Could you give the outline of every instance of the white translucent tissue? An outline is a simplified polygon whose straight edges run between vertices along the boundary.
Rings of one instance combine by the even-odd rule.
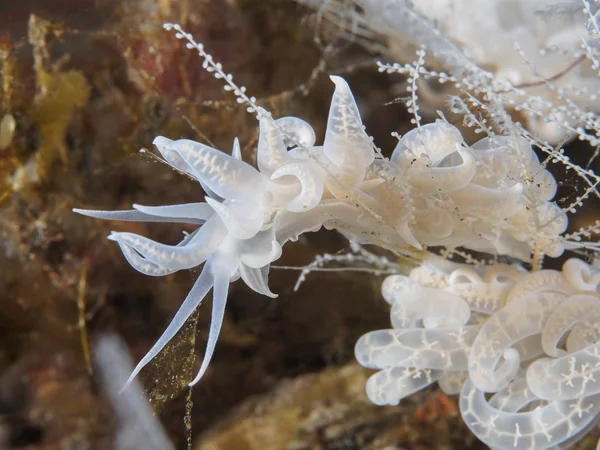
[[[367,242],[401,253],[407,253],[430,246],[462,247],[529,260],[533,251],[555,255],[562,253],[560,235],[567,223],[562,216],[552,221],[540,220],[538,212],[554,213],[557,208],[551,201],[555,188],[554,179],[541,166],[530,146],[519,137],[490,136],[470,147],[465,144],[458,129],[441,120],[415,128],[401,138],[390,160],[383,158],[365,131],[359,111],[348,84],[341,77],[331,76],[335,86],[323,146],[315,145],[315,134],[311,126],[297,117],[275,118],[257,106],[260,130],[257,152],[257,168],[243,161],[237,139],[230,155],[193,140],[157,137],[153,143],[168,164],[198,181],[206,194],[204,202],[165,206],[133,205],[133,210],[109,211],[73,210],[83,215],[108,220],[185,223],[199,226],[176,245],[166,245],[130,232],[114,232],[107,237],[118,244],[128,262],[141,273],[152,276],[163,276],[204,265],[197,280],[167,329],[134,370],[129,381],[155,356],[177,332],[212,288],[213,292],[213,310],[205,357],[193,384],[205,373],[214,350],[223,320],[229,284],[240,278],[254,291],[273,298],[267,280],[270,264],[280,257],[283,245],[304,233],[324,227],[338,229],[359,242]],[[492,311],[505,286],[500,282],[466,294],[458,284],[452,301],[432,295],[423,314],[407,301],[396,313],[396,320],[425,325],[427,334],[443,326],[465,324],[469,315],[469,302],[475,304],[474,311]],[[534,179],[539,193],[533,196],[523,188],[526,180]],[[462,311],[456,316],[440,314],[442,306]],[[414,291],[413,301],[423,295]]]
[[[437,381],[445,393],[460,394],[460,410],[465,422],[475,435],[493,449],[527,450],[556,448],[580,439],[600,416],[600,295],[600,271],[577,259],[569,259],[561,271],[545,270],[530,273],[518,267],[499,264],[487,267],[464,266],[435,259],[413,270],[408,276],[394,275],[387,278],[382,287],[383,296],[391,306],[392,329],[372,331],[360,338],[355,347],[356,359],[366,367],[379,370],[366,384],[367,395],[376,405],[397,404],[405,397]]]

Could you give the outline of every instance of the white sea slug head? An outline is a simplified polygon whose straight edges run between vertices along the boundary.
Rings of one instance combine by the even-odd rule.
[[[168,343],[211,289],[213,293],[213,309],[206,353],[198,374],[191,384],[196,383],[206,371],[214,350],[223,319],[229,284],[239,278],[258,293],[275,297],[268,287],[267,280],[270,264],[281,256],[282,245],[306,231],[312,231],[337,218],[350,223],[356,218],[354,209],[341,201],[320,205],[326,188],[352,189],[361,182],[374,158],[372,145],[363,128],[359,113],[347,83],[339,77],[332,77],[336,87],[333,95],[327,131],[323,147],[315,147],[315,134],[311,126],[300,118],[290,117],[274,119],[263,108],[256,108],[260,123],[257,157],[258,170],[242,160],[239,142],[235,141],[231,156],[201,143],[186,139],[174,140],[158,136],[153,142],[166,162],[174,168],[197,179],[206,193],[205,202],[155,207],[136,205],[129,211],[74,211],[88,216],[110,220],[186,223],[198,226],[196,230],[182,239],[178,245],[166,245],[133,233],[111,233],[109,239],[118,243],[127,261],[137,270],[150,276],[162,276],[203,265],[201,273],[181,307],[163,334],[134,370],[130,380]]]
[[[269,265],[280,257],[283,239],[278,240],[278,234],[288,236],[290,226],[286,225],[277,230],[274,226],[276,215],[284,212],[309,211],[317,206],[323,194],[323,182],[320,173],[306,161],[290,155],[286,147],[293,142],[307,149],[314,145],[314,132],[308,124],[300,119],[290,117],[275,121],[265,110],[260,110],[260,133],[258,151],[259,171],[242,160],[239,144],[236,139],[231,156],[195,141],[183,139],[175,141],[164,137],[158,137],[153,141],[159,152],[172,167],[198,180],[207,194],[205,203],[150,207],[136,204],[131,211],[98,211],[74,210],[82,214],[103,219],[114,220],[186,223],[197,225],[198,229],[183,238],[178,245],[166,245],[132,233],[112,233],[108,238],[118,243],[128,261],[137,270],[147,275],[160,276],[205,264],[202,271],[181,307],[161,337],[133,371],[130,381],[173,337],[210,290],[213,289],[213,313],[205,357],[199,372],[192,384],[196,383],[205,372],[212,356],[223,319],[229,283],[241,277],[250,288],[264,295],[276,297],[268,288],[267,281]]]

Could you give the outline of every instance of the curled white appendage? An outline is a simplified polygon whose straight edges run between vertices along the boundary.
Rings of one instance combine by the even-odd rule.
[[[285,147],[295,147],[299,145],[305,148],[313,147],[316,141],[316,136],[312,126],[305,121],[296,117],[291,116],[287,117],[283,117],[275,120],[275,124],[283,129],[283,136]]]
[[[205,200],[220,218],[229,233],[237,239],[249,239],[256,235],[262,227],[264,222],[264,213],[259,200],[255,203],[237,202],[230,200],[226,200],[222,203],[206,196]]]
[[[435,289],[427,288],[414,284],[410,289],[398,296],[391,309],[391,323],[394,328],[410,328],[422,326],[428,328],[451,327],[461,327],[468,322],[470,315],[469,305],[460,297],[450,292]]]
[[[303,162],[297,163],[290,163],[278,169],[272,174],[271,179],[274,180],[287,176],[295,177],[299,182],[301,186],[301,192],[287,203],[284,207],[287,210],[294,212],[301,212],[309,210],[318,205],[323,195],[324,185],[321,175],[308,164]]]
[[[439,192],[446,193],[456,191],[462,189],[468,185],[471,181],[476,169],[476,162],[469,150],[458,146],[456,150],[462,159],[461,163],[451,167],[440,166],[421,168],[412,168],[406,173],[412,186],[419,190],[422,194],[431,194]]]
[[[262,192],[264,188],[264,177],[250,165],[227,154],[198,142],[183,139],[169,143],[166,148],[177,153],[191,168],[196,178],[204,184],[212,191],[219,196],[226,199],[252,199],[252,194]]]
[[[468,366],[468,354],[472,343],[480,327],[467,326],[459,329],[418,329],[378,330],[367,333],[358,340],[355,347],[355,356],[358,362],[365,367],[377,369],[392,367],[402,367],[456,371],[466,370]]]
[[[153,359],[178,332],[201,302],[213,285],[213,277],[209,270],[205,267],[191,289],[186,298],[164,332],[153,346],[137,365],[129,377],[123,389],[125,389],[143,368],[147,364]]]
[[[451,292],[463,298],[474,312],[482,312],[487,314],[491,314],[500,309],[504,304],[507,295],[513,284],[509,280],[501,282],[497,281],[484,281],[474,270],[465,268],[453,271],[450,275],[448,281],[449,284],[445,291]]]
[[[544,325],[553,310],[563,299],[563,295],[552,292],[537,292],[508,304],[497,312],[483,325],[472,346],[469,358],[469,374],[472,381],[477,388],[485,392],[496,392],[506,387],[515,377],[520,365],[521,359],[519,352],[511,347],[527,337],[541,333]]]
[[[439,120],[434,123],[426,124],[418,128],[414,128],[402,136],[392,154],[391,162],[402,170],[407,170],[411,168],[423,168],[438,164],[447,156],[455,152],[458,144],[459,146],[463,141],[460,131],[455,127],[445,122]]]
[[[192,268],[199,265],[205,261],[212,252],[216,249],[226,236],[227,232],[223,227],[221,221],[211,219],[183,246],[174,246],[162,244],[141,236],[131,233],[114,233],[108,236],[109,239],[133,248],[138,253],[153,263],[159,266],[170,269],[180,270]]]
[[[193,217],[189,213],[185,218],[184,216],[174,217],[168,217],[157,214],[152,214],[138,210],[105,211],[95,210],[89,210],[74,208],[73,212],[86,216],[105,220],[109,220],[135,222],[156,222],[179,223],[201,224],[204,223],[205,219],[198,217]],[[175,206],[186,206],[184,205],[172,205]]]
[[[419,283],[412,280],[408,277],[401,275],[390,275],[383,281],[381,289],[383,297],[389,304],[392,304],[404,294],[410,291],[410,289],[419,289]]]
[[[529,388],[526,379],[523,377],[514,380],[504,389],[493,395],[489,400],[489,406],[496,409],[509,413],[516,413],[522,410],[532,403],[538,401],[539,399]]]
[[[411,368],[397,367],[391,367],[378,372],[371,376],[366,383],[366,391],[367,395],[372,402],[377,405],[398,405],[400,400],[424,388],[438,380],[442,373],[441,371],[431,370],[423,370]]]
[[[531,389],[538,397],[549,400],[563,400],[574,399],[591,396],[600,393],[600,344],[599,342],[577,352],[554,359],[546,358],[534,362],[527,370],[527,381]]]
[[[353,166],[355,171],[361,168],[361,182],[367,167],[374,161],[374,153],[371,141],[364,130],[361,117],[347,82],[339,76],[330,76],[331,80],[335,83],[335,90],[332,97],[323,149],[326,157],[338,167]]]
[[[598,316],[600,311],[600,298],[596,296],[586,295],[577,295],[568,298],[553,311],[544,327],[542,334],[542,343],[544,350],[549,356],[558,357],[566,355],[566,351],[558,348],[559,343],[564,336],[580,321],[588,319],[592,316]]]
[[[400,223],[394,223],[394,228],[398,234],[399,237],[403,240],[409,245],[419,250],[422,250],[422,246],[415,236],[413,234],[407,221],[404,221]]]
[[[573,288],[581,291],[599,293],[598,290],[600,283],[600,271],[596,270],[597,271],[592,270],[591,266],[583,261],[574,258],[567,260],[563,266],[563,274],[565,278]]]
[[[219,261],[212,261],[208,264],[208,268],[212,273],[214,280],[212,314],[210,328],[204,358],[198,373],[189,386],[195,385],[202,377],[206,371],[213,355],[222,325],[224,316],[228,292],[231,276],[230,272],[234,262],[224,259]]]
[[[600,413],[600,395],[572,400],[560,401],[554,401],[528,412],[507,412],[492,406],[486,400],[484,392],[476,388],[471,381],[467,380],[462,389],[460,399],[460,410],[465,423],[478,438],[492,448],[522,450],[538,450],[551,448],[578,434],[582,430],[586,428]]]

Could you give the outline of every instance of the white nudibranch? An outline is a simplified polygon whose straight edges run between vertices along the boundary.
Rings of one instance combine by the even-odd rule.
[[[484,139],[469,148],[457,129],[443,121],[418,127],[401,138],[390,160],[380,157],[366,132],[348,84],[341,77],[330,77],[335,84],[323,146],[315,146],[316,137],[311,125],[296,117],[274,119],[263,109],[257,108],[260,125],[256,168],[243,161],[237,139],[231,155],[192,140],[157,137],[153,143],[168,164],[198,180],[206,194],[206,202],[154,207],[138,205],[127,211],[97,211],[74,209],[76,213],[107,220],[186,223],[199,226],[176,245],[165,245],[133,233],[115,232],[107,237],[118,244],[128,262],[138,271],[154,277],[204,265],[200,274],[169,326],[131,374],[130,382],[169,342],[212,288],[213,292],[212,320],[204,359],[192,386],[202,377],[212,357],[223,320],[229,284],[240,277],[254,291],[274,298],[267,281],[270,264],[280,257],[283,245],[301,234],[324,227],[338,229],[358,242],[372,243],[399,252],[430,246],[462,247],[529,260],[534,246],[536,251],[559,254],[563,248],[559,237],[567,220],[550,220],[547,228],[538,228],[532,215],[541,211],[549,219],[558,209],[551,201],[556,186],[553,178],[542,167],[528,144],[520,139],[497,136]],[[414,316],[416,305],[395,311],[397,325],[423,323],[425,328],[388,337],[395,342],[406,341],[406,348],[394,350],[404,359],[411,360],[418,339],[443,340],[448,355],[441,358],[431,351],[421,364],[433,364],[434,373],[420,380],[436,381],[446,378],[445,365],[458,363],[453,370],[470,371],[463,346],[475,339],[470,327],[462,336],[449,336],[437,328],[442,325],[465,326],[470,306],[460,298],[465,293],[459,289],[444,307],[463,311],[456,322],[439,317]],[[505,291],[500,282],[474,298],[483,312],[497,308],[497,296]],[[526,195],[523,177],[532,172],[536,176],[537,196]],[[377,390],[395,374],[388,374],[372,383]],[[432,295],[427,304],[432,308],[439,299]],[[417,289],[411,295],[414,302],[422,293]],[[383,356],[371,357],[376,365]]]

